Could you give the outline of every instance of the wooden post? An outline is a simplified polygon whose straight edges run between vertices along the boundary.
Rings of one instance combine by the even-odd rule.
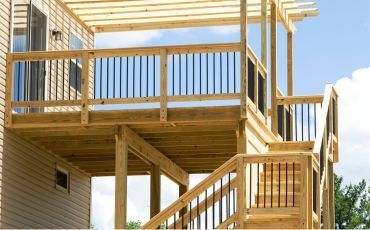
[[[240,154],[246,154],[247,152],[247,141],[246,128],[246,124],[245,120],[242,120],[238,122],[238,125],[236,133],[237,137],[237,153]]]
[[[244,220],[245,214],[244,214],[246,207],[246,186],[245,181],[246,183],[246,169],[245,171],[244,161],[243,157],[239,157],[237,160],[237,207],[236,228],[239,229],[244,229]]]
[[[186,185],[180,184],[179,187],[179,197],[180,197],[188,191],[189,187],[190,186]],[[185,215],[188,211],[188,209],[189,208],[185,207],[179,211],[179,213],[180,217]],[[184,228],[187,229],[187,225],[185,225]]]
[[[333,166],[333,162],[329,162],[328,165],[328,174],[329,186],[328,184],[329,190],[329,227],[330,229],[334,229],[335,225],[335,212],[334,193],[334,177]]]
[[[160,52],[160,121],[167,121],[167,50],[165,49],[161,49]]]
[[[240,37],[241,49],[240,53],[241,71],[240,94],[240,107],[241,119],[246,119],[247,117],[247,104],[248,90],[247,86],[248,64],[248,33],[247,10],[247,1],[249,0],[240,0]]]
[[[157,165],[153,165],[151,169],[150,182],[150,217],[152,218],[157,214],[160,212],[161,196],[160,197],[161,187],[161,176],[160,167]]]
[[[115,229],[126,229],[127,207],[127,176],[128,146],[124,126],[120,126],[117,128],[117,132],[115,136],[116,142],[116,148],[115,171]]]
[[[293,32],[288,32],[287,37],[287,74],[288,72],[287,81],[287,95],[289,96],[293,96],[294,90],[294,86],[293,69]]]
[[[12,108],[11,103],[13,99],[13,91],[14,77],[13,79],[14,74],[14,70],[12,58],[12,54],[8,52],[7,57],[6,77],[5,100],[5,127],[11,127],[12,125]]]
[[[261,56],[262,64],[263,64],[266,69],[267,67],[267,61],[268,57],[267,52],[268,47],[267,40],[267,0],[262,0],[261,3]]]
[[[82,57],[82,65],[81,84],[81,124],[83,125],[87,125],[88,123],[89,117],[88,119],[89,111],[88,99],[89,97],[89,74],[90,62],[89,53],[85,52],[83,52]]]
[[[307,198],[307,225],[306,225],[308,229],[313,229],[313,202],[317,202],[315,201],[313,201],[313,161],[312,156],[308,156],[307,159],[307,188],[308,186],[307,193],[308,193]]]
[[[270,26],[271,32],[270,30],[271,42],[271,125],[272,131],[277,137],[278,133],[278,123],[277,104],[276,100],[277,96],[277,8],[276,3],[272,2],[271,5],[271,13]]]
[[[307,157],[301,157],[300,165],[301,169],[300,168],[301,174],[300,203],[300,222],[301,228],[307,229],[308,227],[307,217],[308,217],[307,213],[308,211],[308,207],[307,202],[308,198],[307,171],[308,166],[307,163]]]

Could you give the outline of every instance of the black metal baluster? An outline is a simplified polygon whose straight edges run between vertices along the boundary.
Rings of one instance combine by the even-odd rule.
[[[115,75],[116,67],[116,57],[114,57],[113,60],[113,98],[115,98],[115,93],[116,83],[115,85],[116,81],[115,77],[116,73]]]
[[[63,59],[62,70],[62,100],[64,100],[65,92],[65,59]],[[94,65],[96,69],[96,59],[94,59]],[[95,97],[95,82],[94,84],[94,99]],[[95,69],[94,73],[95,75],[95,71],[96,71]],[[44,98],[45,100],[45,96],[44,94]],[[45,85],[45,80],[44,83]]]
[[[286,196],[285,207],[289,206],[287,205],[288,203],[288,161],[286,164]]]
[[[314,104],[314,137],[316,140],[316,124],[317,126],[316,121],[316,108],[317,104]]]
[[[209,72],[208,74],[209,68],[209,55],[207,52],[206,57],[206,85],[207,89],[206,90],[207,94],[209,94]]]
[[[175,54],[173,54],[172,69],[172,90],[173,94],[171,95],[175,96]]]
[[[293,192],[292,190],[293,194],[293,207],[295,207],[295,162],[293,162]]]
[[[223,197],[222,189],[223,185],[223,180],[221,177],[220,182],[220,194],[219,209],[219,224],[222,223],[222,204],[223,206],[222,202],[223,204],[222,200],[223,201],[222,197]]]
[[[156,64],[155,57],[153,54],[153,96],[157,95],[155,93],[155,87],[156,77],[155,68]]]
[[[56,69],[55,84],[55,100],[58,100],[58,83],[59,67],[59,61],[57,58],[56,63]],[[76,85],[77,87],[77,84]]]
[[[21,62],[19,62],[14,65],[16,65],[17,73],[17,101],[20,101],[20,80],[21,76],[20,71]]]
[[[142,56],[139,56],[139,97],[142,97]]]
[[[136,67],[135,63],[136,59],[136,56],[133,56],[133,99],[135,96],[135,73]]]
[[[297,115],[297,104],[293,105],[295,106],[295,141],[299,140],[298,139],[298,131],[297,128],[298,130],[297,123],[298,118]]]
[[[186,95],[188,95],[188,54],[186,54],[186,58],[185,62],[186,61],[185,66],[186,74],[185,72],[186,88],[185,86],[186,91]]]
[[[122,97],[122,57],[120,57],[120,71],[119,86],[119,93],[121,99]]]
[[[146,97],[149,97],[149,83],[148,85],[149,77],[149,56],[146,56]]]
[[[174,217],[174,224],[173,225],[175,230],[176,228],[176,212],[173,217]]]
[[[270,200],[271,206],[272,209],[273,205],[273,163],[271,163],[271,186],[270,184],[271,192],[270,190],[271,196]]]
[[[110,58],[107,58],[107,78],[106,83],[107,81],[106,86],[106,98],[109,98],[109,72],[110,62]]]
[[[281,199],[280,201],[281,187],[281,171],[280,173],[281,168],[280,161],[278,164],[278,172],[279,170],[278,175],[278,207],[280,207],[280,203]]]
[[[215,68],[216,70],[215,65],[215,53],[213,53],[213,94],[215,94],[216,90],[215,92],[216,85],[215,80],[216,82],[216,76],[215,78],[216,73]]]
[[[76,70],[75,75],[76,73],[75,84],[76,87],[75,92],[75,100],[77,100],[78,86],[78,69],[77,64],[78,66],[77,62],[78,64],[78,59],[76,59]]]
[[[189,225],[190,229],[193,229],[192,222],[192,202],[190,202],[189,205]]]
[[[259,189],[260,185],[259,187],[259,178],[260,174],[259,169],[260,165],[261,164],[257,163],[257,208],[259,208],[259,195],[260,197]]]
[[[48,65],[50,65],[49,76],[49,100],[51,100],[51,88],[52,74],[52,60],[50,60],[50,64]],[[25,90],[27,87],[25,82],[25,84]],[[25,95],[26,97],[26,92]]]
[[[126,57],[126,98],[128,98],[128,93],[129,77],[129,57]]]
[[[196,208],[197,212],[197,229],[200,229],[200,222],[199,207],[199,196],[197,196],[197,210]]]
[[[195,93],[195,54],[191,55],[194,57],[192,57],[193,63],[192,62],[193,72],[193,80],[192,78],[193,82],[192,80],[193,84],[193,96]]]
[[[103,68],[103,63],[102,65],[103,61],[103,58],[101,58],[100,61],[100,99],[102,99],[102,75],[103,73],[102,74]]]
[[[212,224],[214,230],[215,228],[215,184],[213,184],[213,188],[212,199]]]
[[[208,206],[207,202],[208,198],[207,193],[207,188],[205,191],[205,229],[209,228],[208,227]]]
[[[302,103],[301,105],[301,132],[302,136],[301,139],[303,142],[304,138],[304,125],[303,127],[304,121],[303,121],[304,119],[304,113],[303,115],[304,111],[304,107]]]
[[[181,210],[181,227],[182,225],[181,229],[184,229],[184,210]]]
[[[226,67],[227,73],[227,93],[229,93],[229,52],[225,53],[227,54],[227,63]]]
[[[181,77],[182,79],[181,68],[181,54],[179,54],[179,95],[182,95],[182,86],[181,82],[182,84],[182,80]]]
[[[200,52],[199,57],[199,62],[200,66],[199,71],[200,85],[199,83],[200,87],[199,94],[202,94],[202,55]]]
[[[230,216],[230,197],[231,193],[230,195],[231,187],[230,189],[231,183],[231,176],[229,171],[228,176],[228,190],[226,202],[227,202],[227,218],[231,217]]]
[[[166,219],[165,228],[166,229],[168,229],[168,219]]]
[[[236,56],[235,58],[236,54],[234,51],[233,56],[233,65],[234,71],[233,69],[234,77],[234,93],[236,93]]]
[[[219,56],[220,54],[219,66],[220,64],[220,92],[222,95],[223,91],[223,87],[222,74],[222,53],[220,52]]]
[[[308,110],[307,118],[308,120],[308,140],[310,141],[311,140],[310,133],[310,104],[307,104]]]
[[[266,175],[267,177],[266,172],[266,163],[264,163],[264,209],[266,206]]]

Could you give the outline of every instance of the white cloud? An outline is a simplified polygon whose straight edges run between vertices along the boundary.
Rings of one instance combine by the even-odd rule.
[[[339,95],[339,157],[340,162],[335,167],[336,173],[343,176],[346,183],[352,182],[356,182],[364,178],[370,181],[370,172],[369,168],[370,164],[370,68],[356,70],[351,78],[343,78],[338,81],[335,86]]]
[[[136,31],[122,32],[106,33],[96,34],[96,35],[95,39],[97,48],[113,48],[132,47],[145,45],[148,42],[153,39],[160,38],[162,35],[160,31],[158,30],[149,30],[147,31]]]
[[[240,31],[240,27],[238,26],[217,26],[213,27],[210,27],[212,32],[217,33],[223,35],[225,35],[237,33]]]

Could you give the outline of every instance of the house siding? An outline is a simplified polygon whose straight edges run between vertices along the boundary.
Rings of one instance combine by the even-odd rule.
[[[83,172],[48,152],[4,128],[6,60],[6,54],[10,49],[10,39],[11,5],[10,0],[1,0],[0,5],[0,228],[89,228],[90,218],[91,177]],[[73,32],[83,39],[84,49],[94,48],[94,34],[84,27],[59,5],[58,0],[40,0],[35,3],[49,14],[49,29],[57,29],[63,31],[63,41],[55,41],[49,34],[48,50],[69,50],[69,34]],[[70,171],[70,192],[66,193],[55,188],[55,169],[57,163]]]

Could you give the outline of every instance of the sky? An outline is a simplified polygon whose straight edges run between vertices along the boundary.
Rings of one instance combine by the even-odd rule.
[[[363,178],[370,182],[370,172],[368,168],[370,164],[370,16],[370,0],[316,0],[320,12],[319,16],[296,24],[297,30],[294,36],[294,73],[295,77],[294,88],[296,95],[322,94],[326,83],[334,84],[339,94],[339,144],[340,162],[335,165],[335,172],[344,177],[345,183],[354,183]],[[147,31],[101,34],[96,36],[96,48],[102,48],[135,47],[140,46],[215,43],[239,42],[239,27],[228,26],[230,27],[218,27],[153,31]],[[105,177],[103,178],[93,178],[92,207],[92,223],[99,229],[108,229],[113,228],[114,213],[114,177]],[[128,177],[128,220],[138,220],[145,222],[149,217],[149,176]],[[278,70],[279,74],[278,85],[285,93],[286,87],[286,34],[280,25],[278,32]],[[176,199],[178,192],[177,187],[169,180],[162,175],[162,209]],[[249,42],[252,48],[259,54],[259,26],[250,26],[249,35]],[[192,175],[190,179],[191,187],[205,177],[204,175]]]

